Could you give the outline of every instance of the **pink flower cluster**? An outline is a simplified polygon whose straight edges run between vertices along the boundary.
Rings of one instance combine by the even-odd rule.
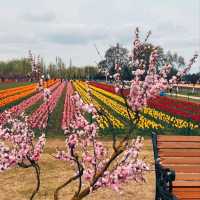
[[[73,87],[71,81],[68,81],[67,86],[67,90],[64,104],[64,108],[62,120],[62,125],[61,125],[63,130],[64,130],[68,127],[69,127],[70,122],[73,118],[75,111],[75,104],[74,106],[72,99],[71,101],[71,97],[72,97],[74,92]]]
[[[167,89],[167,81],[168,80],[164,79],[166,70],[162,71],[162,76],[158,75],[156,71],[156,65],[158,53],[157,55],[157,49],[154,49],[150,57],[150,61],[148,70],[144,76],[145,70],[137,69],[134,74],[134,77],[131,84],[130,91],[128,99],[128,102],[131,107],[134,111],[140,111],[143,107],[147,105],[147,100],[156,96],[162,91],[166,89]]]
[[[127,144],[121,155],[115,158],[111,166],[109,164],[109,160],[112,159],[112,155],[110,155],[107,147],[101,142],[97,141],[98,131],[98,127],[96,122],[94,121],[90,123],[85,119],[82,113],[85,112],[91,114],[93,119],[99,118],[98,117],[96,110],[92,105],[84,104],[77,93],[72,98],[73,103],[74,101],[76,111],[74,117],[69,126],[65,131],[66,137],[66,151],[57,150],[56,158],[68,162],[76,168],[75,155],[78,155],[80,165],[83,167],[83,177],[84,181],[89,183],[91,191],[95,190],[101,187],[109,187],[114,189],[118,191],[121,184],[129,180],[144,181],[144,172],[148,170],[148,166],[146,165],[144,161],[139,159],[139,154],[143,146],[143,138],[139,137],[133,140],[131,144]]]
[[[31,116],[29,116],[28,121],[28,122],[32,128],[37,128],[41,129],[42,128],[46,128],[47,126],[48,119],[49,115],[49,113],[52,113],[59,99],[62,94],[63,90],[66,84],[62,83],[55,89],[48,101],[44,102],[38,109],[33,112]]]
[[[44,147],[46,141],[45,136],[45,134],[42,134],[39,138],[35,145],[34,142],[34,133],[30,128],[28,125],[27,118],[24,114],[21,114],[20,119],[13,119],[9,113],[7,113],[7,119],[8,119],[7,123],[7,127],[0,126],[0,140],[2,141],[0,144],[0,171],[5,171],[3,170],[9,169],[18,165],[23,164],[29,162],[37,162],[39,159]]]
[[[28,108],[35,104],[36,103],[41,99],[42,99],[43,95],[41,91],[40,93],[38,93],[27,99],[18,104],[19,105],[14,106],[6,111],[5,111],[1,113],[0,114],[0,125],[4,125],[7,121],[8,120],[7,117],[7,112],[9,112],[10,113],[12,117],[16,117],[18,116]],[[60,84],[58,83],[55,84],[48,89],[51,91],[52,91]]]
[[[181,80],[181,79],[190,69],[192,65],[196,60],[198,56],[196,53],[192,59],[191,58],[189,65],[185,68],[179,72],[178,72],[176,76],[173,76],[171,80],[167,81],[167,77],[172,67],[171,65],[164,65],[161,69],[157,70],[158,58],[158,48],[154,47],[152,48],[149,60],[149,64],[148,67],[145,61],[144,63],[144,58],[141,57],[141,55],[144,55],[147,48],[149,48],[146,42],[141,42],[139,38],[139,30],[137,27],[135,34],[135,39],[133,43],[132,65],[134,70],[133,73],[133,78],[131,82],[130,91],[128,98],[128,103],[133,111],[139,112],[143,107],[147,105],[148,99],[158,96],[161,91],[165,91],[172,84],[176,83]],[[115,80],[115,88],[116,86],[115,92],[119,92],[124,87],[123,80],[121,80],[121,73],[120,75],[121,68],[119,63],[116,68],[116,74],[113,76]],[[146,37],[148,38],[150,34]]]

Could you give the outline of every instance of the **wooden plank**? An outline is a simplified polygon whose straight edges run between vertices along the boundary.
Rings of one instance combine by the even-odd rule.
[[[199,200],[200,198],[200,191],[187,192],[181,191],[175,191],[174,193],[178,199],[189,199],[187,200],[191,199],[190,200],[194,199],[198,199]]]
[[[179,198],[179,200],[190,200],[192,199],[184,198]],[[196,200],[200,200],[200,198],[195,198],[197,199],[193,199]]]
[[[173,187],[182,187],[180,188],[185,187],[190,187],[188,188],[194,187],[199,188],[200,191],[200,181],[174,181],[173,183]]]
[[[176,181],[182,180],[189,181],[200,181],[200,173],[176,173]]]
[[[200,149],[200,142],[158,142],[158,149]]]
[[[174,186],[173,191],[183,191],[188,192],[199,191],[200,188],[198,187],[175,187]]]
[[[163,141],[167,142],[171,142],[169,141],[174,142],[200,142],[200,136],[188,136],[172,135],[166,135],[168,136],[164,135],[158,135],[158,141],[165,142]]]
[[[184,198],[182,198],[180,199],[178,200],[190,200],[192,199]],[[200,198],[196,198],[195,200],[200,200]]]
[[[159,157],[162,157],[160,158],[165,157],[199,157],[200,159],[200,149],[175,149],[177,150],[171,149],[160,149],[159,153]]]
[[[188,165],[190,166],[184,165],[163,165],[164,167],[169,168],[173,170],[177,173],[181,172],[186,173],[200,173],[200,169],[199,165]]]
[[[175,157],[162,157],[161,160],[161,164],[165,164],[163,165],[168,164],[189,164],[187,165],[194,164],[200,164],[200,157],[177,157],[179,158]]]

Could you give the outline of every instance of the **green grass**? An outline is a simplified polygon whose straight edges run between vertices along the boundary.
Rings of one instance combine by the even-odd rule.
[[[39,108],[42,103],[43,105],[43,99],[40,100],[28,108],[27,108],[25,112],[26,114],[27,115],[31,115],[35,110]]]
[[[51,114],[48,121],[48,125],[46,130],[47,136],[47,137],[54,138],[60,137],[64,137],[63,131],[61,127],[62,115],[64,108],[64,104],[66,93],[66,86],[61,96],[54,110]]]
[[[9,88],[13,88],[21,86],[24,86],[32,84],[31,82],[17,82],[19,83],[14,82],[12,83],[0,83],[0,90],[9,89]]]

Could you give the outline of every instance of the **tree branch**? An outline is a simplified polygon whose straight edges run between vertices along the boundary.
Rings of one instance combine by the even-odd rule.
[[[36,163],[32,165],[34,167],[36,175],[37,181],[36,189],[34,190],[30,198],[30,200],[33,200],[34,196],[38,193],[40,186],[40,168],[38,164]]]
[[[83,167],[81,163],[79,162],[78,157],[77,155],[74,155],[74,148],[71,148],[71,155],[73,158],[71,159],[75,162],[76,162],[78,169],[78,174],[74,176],[69,179],[55,190],[54,195],[54,200],[59,200],[58,194],[59,196],[59,191],[65,187],[73,181],[77,180],[78,178],[79,180],[79,185],[78,190],[75,194],[73,198],[76,198],[80,193],[82,185],[82,181],[81,176],[82,178],[84,168]]]

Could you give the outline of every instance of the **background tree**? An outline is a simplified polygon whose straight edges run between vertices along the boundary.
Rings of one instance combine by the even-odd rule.
[[[22,59],[15,59],[8,61],[0,61],[0,78],[7,78],[20,79],[29,77],[27,75],[31,73],[31,64],[28,59],[24,58],[20,58]]]

